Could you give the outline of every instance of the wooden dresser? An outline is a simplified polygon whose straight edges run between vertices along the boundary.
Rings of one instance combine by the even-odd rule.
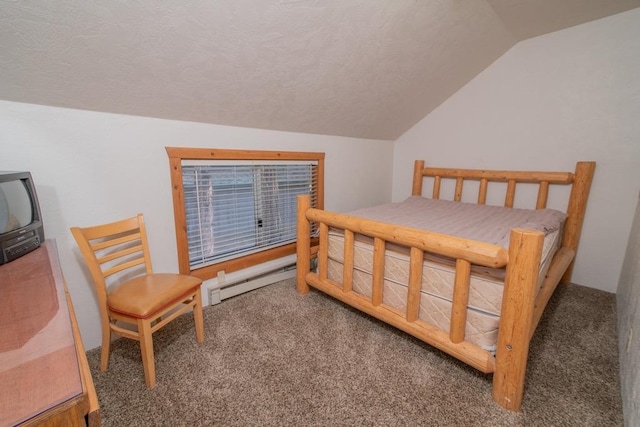
[[[55,241],[47,240],[41,247],[22,257],[0,267],[0,427],[18,425],[70,426],[87,425],[100,426],[100,415],[97,398],[70,297],[61,271]]]

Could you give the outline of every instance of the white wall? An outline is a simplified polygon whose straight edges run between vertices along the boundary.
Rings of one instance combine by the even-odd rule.
[[[158,272],[178,272],[169,169],[165,146],[213,147],[222,148],[326,152],[325,205],[327,209],[345,211],[389,201],[391,197],[391,177],[393,146],[392,142],[230,127],[83,111],[0,101],[0,170],[30,170],[34,178],[44,219],[46,238],[56,238],[64,274],[74,302],[85,346],[89,349],[100,345],[98,308],[88,276],[69,230],[71,226],[87,226],[120,219],[141,212],[145,214],[154,268]]]
[[[596,160],[597,166],[573,278],[576,283],[612,292],[616,289],[640,186],[640,8],[628,12],[521,42],[396,141],[394,155],[393,200],[401,200],[411,192],[411,166],[414,159],[424,159],[429,166],[506,169],[560,170],[572,171],[577,160]]]

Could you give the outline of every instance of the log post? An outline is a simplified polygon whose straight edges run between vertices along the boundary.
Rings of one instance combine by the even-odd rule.
[[[515,229],[510,232],[509,255],[503,292],[501,315],[496,354],[496,367],[493,380],[493,399],[501,406],[510,410],[519,411],[524,391],[524,384],[536,293],[544,236],[542,232],[522,229]]]
[[[311,256],[310,251],[310,224],[306,217],[306,211],[311,207],[310,195],[299,195],[297,198],[297,235],[296,252],[297,256],[296,267],[296,289],[299,294],[307,294],[309,291],[309,286],[306,281],[306,275],[310,270],[310,260]]]
[[[574,180],[572,186],[567,212],[567,219],[565,223],[562,245],[571,249],[577,254],[577,250],[583,223],[586,209],[587,202],[594,173],[596,164],[595,162],[577,162]],[[575,260],[575,258],[565,272],[560,283],[570,283]]]

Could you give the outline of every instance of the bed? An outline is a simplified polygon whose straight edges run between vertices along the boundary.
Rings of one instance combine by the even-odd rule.
[[[305,295],[312,287],[406,332],[484,373],[493,374],[492,398],[501,406],[512,411],[520,411],[530,341],[549,299],[558,284],[570,281],[596,162],[578,162],[574,172],[500,171],[425,167],[424,161],[416,161],[413,175],[412,196],[400,203],[392,203],[342,214],[312,208],[309,196],[298,196],[297,231],[297,292]],[[570,186],[566,212],[547,209],[550,187]],[[528,209],[514,208],[516,188],[536,186],[535,206]],[[488,190],[504,192],[504,206],[490,206],[487,202]],[[423,183],[427,180],[433,183],[430,198],[423,197]],[[469,203],[467,193],[463,196],[465,183],[474,190],[474,203]],[[440,197],[440,193],[448,188],[453,192],[450,198]]]

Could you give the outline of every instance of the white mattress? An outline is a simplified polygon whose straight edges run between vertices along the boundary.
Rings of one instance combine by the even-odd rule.
[[[411,197],[403,202],[383,205],[351,212],[350,215],[453,235],[508,247],[509,230],[519,227],[543,231],[545,235],[539,281],[540,286],[555,252],[559,246],[565,214],[552,210],[525,210],[427,199],[420,197]],[[501,311],[504,270],[473,266],[471,275],[465,340],[489,350],[495,349],[499,319]],[[419,318],[448,332],[454,277],[454,261],[446,258],[425,254],[423,269]],[[409,276],[409,249],[394,245],[386,245],[383,304],[402,312],[406,311],[407,287]],[[353,291],[371,297],[371,275],[373,260],[373,249],[370,238],[357,235],[354,251]],[[342,230],[331,229],[329,235],[328,279],[342,284],[343,269],[344,243]]]

